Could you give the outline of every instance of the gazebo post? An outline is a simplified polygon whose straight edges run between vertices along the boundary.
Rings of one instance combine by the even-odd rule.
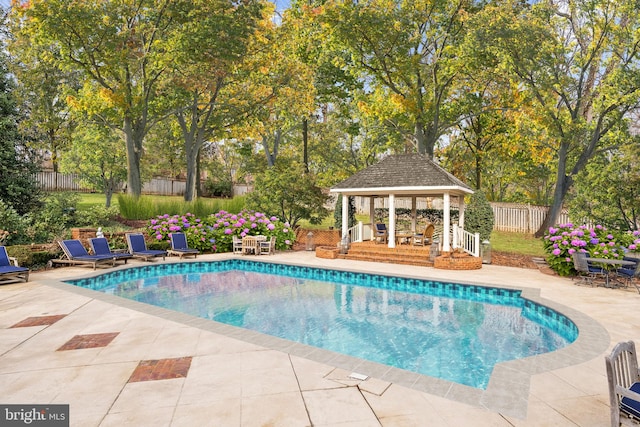
[[[464,196],[460,195],[459,197],[458,195],[459,205],[459,217],[458,224],[463,230],[464,228],[464,217],[465,205]]]
[[[348,196],[344,194],[342,196],[342,210],[341,214],[342,218],[342,224],[341,239],[345,237],[348,233],[349,226],[348,221],[348,210],[349,204]]]
[[[444,216],[443,231],[443,239],[442,252],[450,252],[450,195],[448,191],[443,194],[443,212]]]
[[[389,218],[388,241],[388,248],[395,248],[395,240],[396,242],[395,235],[396,223],[395,206],[395,194],[391,193],[389,196]]]
[[[369,207],[371,229],[372,229],[371,235],[371,239],[372,241],[376,239],[375,235],[376,234],[372,231],[375,230],[375,196],[370,196],[369,199],[370,206]]]
[[[411,216],[412,214],[411,228],[411,230],[414,234],[416,231],[416,222],[417,212],[416,210],[417,200],[416,196],[412,196],[411,200],[412,204],[412,211]]]

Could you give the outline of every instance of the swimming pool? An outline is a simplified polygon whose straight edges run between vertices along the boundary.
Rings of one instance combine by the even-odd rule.
[[[486,287],[291,265],[231,259],[225,261],[160,264],[114,271],[91,278],[69,281],[75,285],[105,292],[268,334],[372,361],[482,389],[486,387],[495,363],[553,351],[563,347],[577,339],[577,328],[568,318],[554,310],[522,298],[520,290]]]

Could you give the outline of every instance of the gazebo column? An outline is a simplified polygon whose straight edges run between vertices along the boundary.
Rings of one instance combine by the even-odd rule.
[[[348,220],[349,220],[348,213],[348,205],[349,203],[348,196],[343,194],[342,197],[342,223],[341,238],[343,238],[348,235],[348,227],[349,229]]]
[[[464,228],[464,218],[465,204],[464,197],[465,196],[462,195],[458,196],[459,204],[459,217],[458,224],[463,230]]]
[[[416,231],[416,221],[417,213],[416,215],[417,203],[417,199],[414,195],[411,199],[412,205],[411,218],[412,216],[411,223],[411,230],[414,234]]]
[[[442,252],[450,252],[451,245],[450,240],[450,194],[446,191],[443,196],[443,214],[444,218],[443,225],[443,233]]]
[[[370,196],[369,199],[369,207],[371,230],[371,239],[372,241],[376,240],[375,233],[374,234],[375,226],[375,196]]]
[[[396,226],[395,203],[395,194],[389,194],[389,217],[388,240],[388,248],[395,248],[395,234]]]

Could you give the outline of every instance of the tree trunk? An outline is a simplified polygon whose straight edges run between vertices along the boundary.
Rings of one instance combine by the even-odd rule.
[[[308,122],[307,118],[304,118],[303,121],[302,125],[303,137],[303,159],[304,169],[306,173],[309,173],[308,156]]]
[[[197,162],[199,149],[198,144],[197,137],[190,133],[184,135],[185,139],[186,169],[186,185],[184,197],[184,201],[192,201],[196,193]]]
[[[129,117],[125,117],[123,128],[126,143],[128,168],[127,177],[127,193],[136,198],[141,196],[142,182],[140,168],[140,162],[142,151],[142,141],[143,133],[139,131],[140,125],[134,126],[132,119]]]
[[[558,157],[558,171],[556,177],[556,181],[553,200],[548,213],[539,229],[535,232],[534,236],[539,238],[544,236],[549,228],[550,227],[556,225],[562,209],[564,199],[572,183],[572,177],[566,174],[568,144],[561,144],[561,146]]]

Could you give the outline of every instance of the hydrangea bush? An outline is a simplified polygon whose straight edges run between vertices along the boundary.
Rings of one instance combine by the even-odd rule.
[[[549,232],[544,238],[543,245],[548,254],[547,261],[552,269],[562,276],[576,274],[571,256],[577,251],[585,252],[594,257],[612,259],[624,257],[626,252],[635,252],[640,251],[640,232],[636,231],[623,233],[611,231],[601,225],[590,228],[584,225],[576,226],[570,223],[548,228]]]
[[[295,233],[288,223],[282,222],[276,217],[253,211],[244,210],[237,214],[221,211],[203,219],[197,218],[192,214],[170,216],[166,214],[150,220],[148,226],[148,232],[159,241],[169,241],[169,233],[176,232],[185,232],[189,246],[204,252],[230,252],[232,248],[232,237],[236,236],[241,238],[248,235],[263,235],[269,237],[276,236],[276,249],[283,250],[291,248],[295,240]]]

